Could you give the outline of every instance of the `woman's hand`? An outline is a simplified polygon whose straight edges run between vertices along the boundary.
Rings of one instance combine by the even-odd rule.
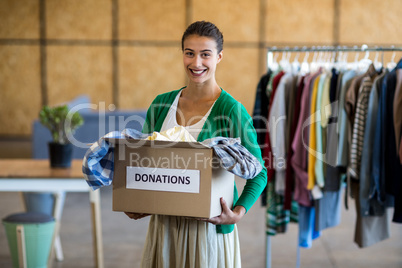
[[[136,220],[146,217],[152,214],[141,213],[125,212],[124,213],[130,218]]]
[[[219,224],[234,224],[240,221],[240,220],[244,215],[246,213],[246,209],[242,206],[236,206],[233,210],[233,211],[229,208],[226,202],[223,198],[220,198],[220,200],[222,208],[222,212],[219,216],[211,218],[207,220],[206,221],[216,225]]]

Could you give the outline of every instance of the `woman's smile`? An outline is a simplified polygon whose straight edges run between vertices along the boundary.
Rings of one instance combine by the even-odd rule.
[[[193,74],[195,76],[200,76],[204,73],[205,73],[207,69],[191,69],[190,67],[190,70]]]

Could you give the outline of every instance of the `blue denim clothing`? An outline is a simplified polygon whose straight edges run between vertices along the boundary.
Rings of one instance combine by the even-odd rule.
[[[342,187],[337,191],[324,191],[321,199],[315,201],[316,205],[315,204],[316,210],[316,231],[321,231],[325,229],[339,225],[341,220],[341,215],[342,193],[343,190]]]
[[[379,94],[379,98],[377,115],[375,132],[374,137],[374,141],[372,159],[372,180],[374,184],[370,186],[370,199],[376,198],[380,205],[385,206],[386,199],[385,182],[385,162],[386,160],[384,156],[385,151],[385,147],[386,137],[384,137],[384,133],[386,110],[386,99],[388,83],[392,75],[396,75],[394,71],[384,77],[381,88]]]
[[[316,231],[315,224],[315,208],[313,207],[307,207],[299,204],[299,246],[305,248],[311,248],[313,240],[320,237],[321,233],[318,231]]]

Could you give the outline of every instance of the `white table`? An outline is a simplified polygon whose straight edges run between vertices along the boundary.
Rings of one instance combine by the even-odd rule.
[[[54,254],[56,254],[56,260],[63,261],[63,255],[59,235],[61,214],[64,203],[64,198],[65,192],[88,192],[91,205],[91,215],[93,227],[93,237],[94,259],[96,267],[104,268],[103,257],[100,204],[100,197],[99,190],[95,191],[91,189],[83,178],[81,169],[82,165],[82,160],[73,160],[71,168],[50,168],[49,160],[27,159],[0,159],[0,192],[50,192],[54,194],[55,198],[54,216],[56,224],[52,250],[49,259],[49,267],[51,267]]]

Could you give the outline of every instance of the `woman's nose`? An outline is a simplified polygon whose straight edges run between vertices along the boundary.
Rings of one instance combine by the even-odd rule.
[[[193,59],[193,62],[194,66],[198,67],[202,66],[202,61],[201,57],[197,56],[196,55]]]

